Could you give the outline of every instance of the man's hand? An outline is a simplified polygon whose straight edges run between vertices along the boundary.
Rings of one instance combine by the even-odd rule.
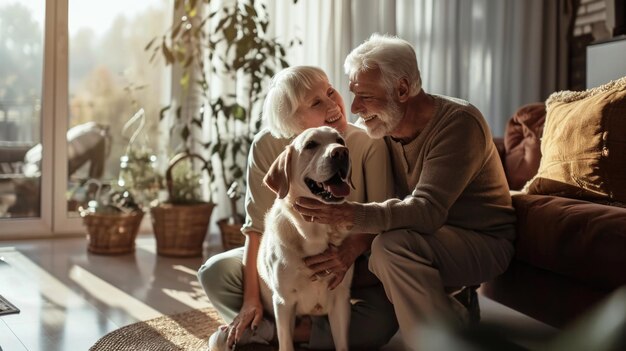
[[[334,275],[329,284],[329,289],[331,290],[337,287],[343,280],[348,270],[355,262],[357,258],[370,247],[373,236],[365,234],[363,235],[355,234],[347,237],[339,247],[331,245],[327,250],[320,254],[304,258],[305,263],[314,273],[311,279],[316,279],[330,274]]]
[[[328,224],[345,228],[349,230],[354,226],[354,220],[357,209],[360,204],[351,202],[344,202],[340,204],[327,204],[311,198],[300,197],[296,199],[294,207],[306,220],[318,223]]]

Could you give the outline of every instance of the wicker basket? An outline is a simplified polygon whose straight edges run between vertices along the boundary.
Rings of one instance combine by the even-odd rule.
[[[214,207],[213,203],[205,203],[190,205],[177,205],[165,203],[151,208],[152,223],[157,245],[157,254],[165,256],[186,257],[193,257],[202,256],[204,240],[207,232],[211,213]]]
[[[182,204],[162,203],[156,206],[151,207],[150,211],[151,215],[153,228],[157,244],[157,254],[163,256],[186,257],[195,257],[202,256],[203,250],[203,244],[208,230],[211,214],[215,205],[212,203],[203,203],[193,204]],[[193,157],[198,158],[206,163],[202,157],[196,154],[185,153],[181,153],[172,158],[166,172],[166,179],[168,192],[171,196],[173,187],[172,170],[176,164],[186,158]]]
[[[239,223],[230,223],[229,218],[223,218],[217,222],[221,233],[222,245],[224,250],[229,250],[245,245],[245,237],[241,232],[243,217],[240,215],[238,215],[239,219]]]
[[[135,240],[142,220],[144,215],[144,211],[137,211],[129,213],[113,214],[102,214],[85,211],[81,211],[81,215],[88,232],[87,238],[88,246],[88,251],[97,254],[113,255],[118,254],[124,254],[134,252],[135,248]]]

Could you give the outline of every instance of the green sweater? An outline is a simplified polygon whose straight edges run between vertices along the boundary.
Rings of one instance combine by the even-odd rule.
[[[404,145],[388,137],[385,138],[390,151],[394,176],[396,198],[380,203],[368,203],[356,214],[354,232],[376,233],[403,228],[426,234],[434,233],[445,224],[512,240],[515,236],[514,224],[515,216],[509,191],[502,165],[488,126],[479,110],[465,101],[448,97],[433,95],[436,103],[436,114],[416,139]]]

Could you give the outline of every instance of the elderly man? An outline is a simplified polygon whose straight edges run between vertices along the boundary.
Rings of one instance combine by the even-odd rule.
[[[476,285],[496,277],[506,269],[514,253],[513,245],[515,216],[508,187],[499,157],[487,124],[479,110],[464,100],[425,93],[421,86],[421,79],[414,50],[407,41],[375,34],[348,55],[345,65],[354,99],[350,110],[359,116],[371,138],[384,138],[391,153],[396,197],[381,203],[362,203],[348,202],[338,205],[323,204],[311,199],[301,198],[295,208],[303,215],[313,217],[312,221],[349,226],[356,233],[380,233],[372,244],[369,268],[382,282],[389,300],[393,303],[403,340],[409,349],[413,349],[420,325],[443,318],[459,316],[456,301],[448,295],[461,287]]]

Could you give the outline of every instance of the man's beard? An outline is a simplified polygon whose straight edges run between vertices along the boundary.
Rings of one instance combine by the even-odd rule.
[[[400,106],[394,101],[390,99],[386,107],[377,114],[378,121],[375,121],[375,124],[366,124],[366,130],[368,134],[371,138],[378,139],[382,138],[385,136],[390,135],[390,133],[394,131],[402,119],[402,116]]]

